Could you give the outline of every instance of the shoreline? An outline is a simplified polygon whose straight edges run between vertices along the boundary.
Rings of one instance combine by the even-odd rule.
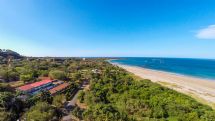
[[[211,78],[202,77],[194,76],[186,74],[181,74],[176,72],[172,72],[168,71],[155,69],[151,68],[147,68],[138,66],[130,65],[123,64],[116,62],[111,62],[111,58],[110,60],[106,61],[114,65],[118,65],[117,66],[121,65],[126,66],[130,66],[134,67],[141,68],[145,69],[150,70],[161,72],[167,73],[175,75],[188,77],[198,79],[209,81],[215,82],[215,79]],[[119,59],[115,59],[113,60],[117,60]]]
[[[207,79],[205,79],[178,74],[173,73],[169,72],[162,71],[150,69],[148,69],[140,67],[127,65],[123,65],[118,63],[112,63],[110,64],[116,65],[144,79],[148,79],[152,81],[153,82],[158,83],[164,86],[177,91],[188,95],[192,97],[205,104],[207,104],[214,108],[215,108],[215,81]]]

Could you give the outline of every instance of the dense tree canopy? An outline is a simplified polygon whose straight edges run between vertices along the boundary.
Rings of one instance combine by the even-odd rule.
[[[52,104],[53,98],[49,91],[45,90],[43,90],[40,95],[40,101],[45,102],[51,104]]]
[[[22,56],[16,52],[13,51],[8,49],[0,49],[0,56],[4,58],[9,58],[10,57],[18,59],[18,58],[22,58]]]
[[[52,119],[54,119],[55,115],[56,115],[55,112],[54,108],[50,105],[45,102],[39,102],[34,106],[24,115],[24,119],[26,119],[28,121],[48,121]]]
[[[85,120],[93,121],[110,120],[110,121],[115,120],[157,120],[182,121],[214,121],[215,112],[209,107],[201,104],[196,101],[190,97],[167,88],[163,87],[158,84],[153,83],[149,80],[136,80],[129,74],[124,70],[118,67],[115,67],[107,63],[104,71],[100,76],[96,76],[91,82],[90,87],[90,91],[84,92],[87,94],[81,94],[80,97],[81,101],[83,101],[88,104],[89,108],[83,112],[83,116]]]
[[[57,70],[53,70],[55,71],[50,71],[49,76],[53,79],[65,80],[66,79],[66,75],[65,72]]]
[[[65,95],[58,95],[54,97],[53,100],[53,105],[59,108],[63,107],[65,102],[66,102],[66,98]]]

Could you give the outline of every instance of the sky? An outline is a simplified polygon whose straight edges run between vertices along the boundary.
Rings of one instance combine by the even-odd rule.
[[[211,58],[215,59],[215,0],[0,0],[0,49],[10,49],[16,51],[25,56],[66,56],[75,57],[79,56],[84,57],[139,57],[169,57],[192,58]]]

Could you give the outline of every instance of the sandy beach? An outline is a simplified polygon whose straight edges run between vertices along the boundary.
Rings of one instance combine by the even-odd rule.
[[[118,66],[123,68],[132,73],[144,79],[149,79],[152,81],[160,84],[167,87],[191,96],[199,101],[212,106],[213,107],[214,107],[215,101],[215,80],[211,80],[201,79],[193,77],[186,76],[172,73],[154,70],[142,68],[140,67],[130,66],[117,64]]]

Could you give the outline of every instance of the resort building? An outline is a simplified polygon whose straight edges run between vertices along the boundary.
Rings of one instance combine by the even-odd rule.
[[[17,88],[17,91],[24,92],[22,93],[33,95],[37,94],[43,90],[50,90],[55,88],[60,91],[61,90],[57,88],[57,87],[61,85],[65,85],[66,84],[67,86],[67,83],[62,82],[64,81],[55,80],[51,80],[47,79],[48,80],[44,80],[37,82],[25,85]],[[62,89],[64,89],[63,87]]]

